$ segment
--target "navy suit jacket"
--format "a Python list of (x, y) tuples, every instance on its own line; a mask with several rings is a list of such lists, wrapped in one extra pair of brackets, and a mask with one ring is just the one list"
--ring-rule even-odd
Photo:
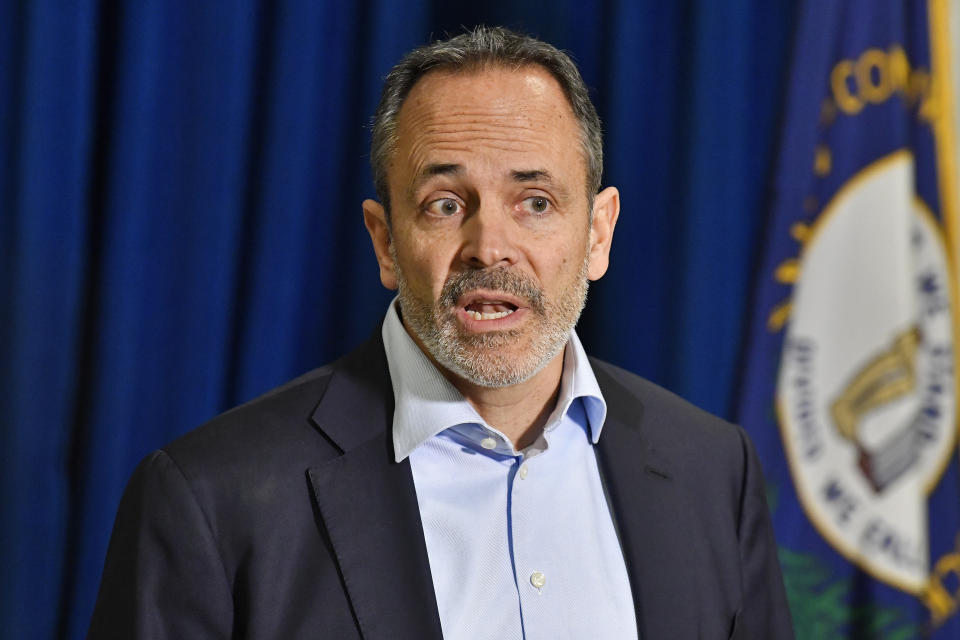
[[(228, 638), (357, 638), (391, 640), (441, 638), (441, 630), (409, 460), (394, 463), (391, 436), (393, 397), (383, 346), (378, 336), (340, 361), (309, 373), (252, 402), (229, 411), (146, 458), (136, 470), (125, 493), (115, 524), (88, 638), (159, 639)], [(642, 640), (669, 638), (791, 638), (792, 633), (759, 464), (744, 431), (701, 411), (653, 384), (604, 362), (591, 362), (609, 409), (597, 455), (621, 539)]]

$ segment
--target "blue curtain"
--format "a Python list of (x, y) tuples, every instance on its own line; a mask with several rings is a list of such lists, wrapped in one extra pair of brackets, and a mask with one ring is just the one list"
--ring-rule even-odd
[(752, 276), (785, 86), (793, 2), (688, 0), (524, 1), (477, 3), (306, 0), (213, 2), (37, 0), (0, 4), (0, 540), (0, 618), (5, 638), (79, 638), (89, 621), (112, 521), (126, 478), (143, 455), (227, 408), (348, 351), (377, 327), (391, 294), (381, 289), (359, 202), (373, 194), (368, 167), (369, 122), (384, 74), (405, 50), (476, 23), (501, 24), (532, 33), (572, 52), (593, 92), (606, 129), (606, 183), (621, 187), (623, 206), (609, 275), (593, 287), (579, 330), (589, 351), (664, 384), (715, 413), (729, 417)]

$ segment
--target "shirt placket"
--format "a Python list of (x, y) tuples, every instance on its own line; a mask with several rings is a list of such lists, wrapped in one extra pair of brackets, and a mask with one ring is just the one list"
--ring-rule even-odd
[(552, 593), (550, 578), (552, 568), (548, 548), (542, 539), (545, 523), (539, 522), (537, 514), (543, 511), (537, 508), (538, 496), (536, 470), (542, 454), (534, 459), (517, 458), (516, 466), (511, 478), (511, 519), (515, 579), (517, 584), (525, 640), (548, 637), (552, 626), (550, 618), (551, 604), (556, 600)]

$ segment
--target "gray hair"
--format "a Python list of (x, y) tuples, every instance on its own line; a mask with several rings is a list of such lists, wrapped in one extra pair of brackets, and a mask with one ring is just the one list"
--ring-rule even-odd
[(387, 167), (396, 144), (397, 119), (404, 101), (416, 83), (429, 72), (437, 69), (472, 71), (490, 65), (500, 65), (517, 68), (527, 65), (538, 65), (551, 73), (561, 86), (580, 126), (582, 144), (587, 167), (586, 183), (588, 203), (600, 189), (603, 161), (601, 122), (589, 96), (589, 92), (575, 64), (569, 56), (548, 43), (498, 27), (479, 26), (472, 30), (444, 41), (438, 41), (411, 51), (386, 76), (380, 100), (373, 119), (371, 151), (371, 165), (375, 190), (389, 217), (390, 208)]

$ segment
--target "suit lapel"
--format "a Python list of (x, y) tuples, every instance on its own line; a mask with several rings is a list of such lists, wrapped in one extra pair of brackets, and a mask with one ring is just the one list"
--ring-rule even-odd
[(594, 370), (608, 406), (608, 415), (598, 445), (598, 457), (603, 478), (614, 513), (627, 566), (641, 638), (678, 637), (695, 637), (697, 633), (696, 620), (691, 612), (696, 610), (696, 568), (693, 562), (691, 537), (699, 530), (668, 461), (660, 456), (644, 435), (652, 418), (637, 396), (615, 380), (599, 365)]
[(409, 460), (394, 463), (390, 436), (393, 411), (393, 395), (379, 331), (375, 339), (337, 365), (322, 400), (313, 415), (314, 422), (325, 435), (343, 451), (343, 455), (309, 469), (315, 500), (327, 531), (362, 635), (369, 640), (441, 638), (439, 618)]

